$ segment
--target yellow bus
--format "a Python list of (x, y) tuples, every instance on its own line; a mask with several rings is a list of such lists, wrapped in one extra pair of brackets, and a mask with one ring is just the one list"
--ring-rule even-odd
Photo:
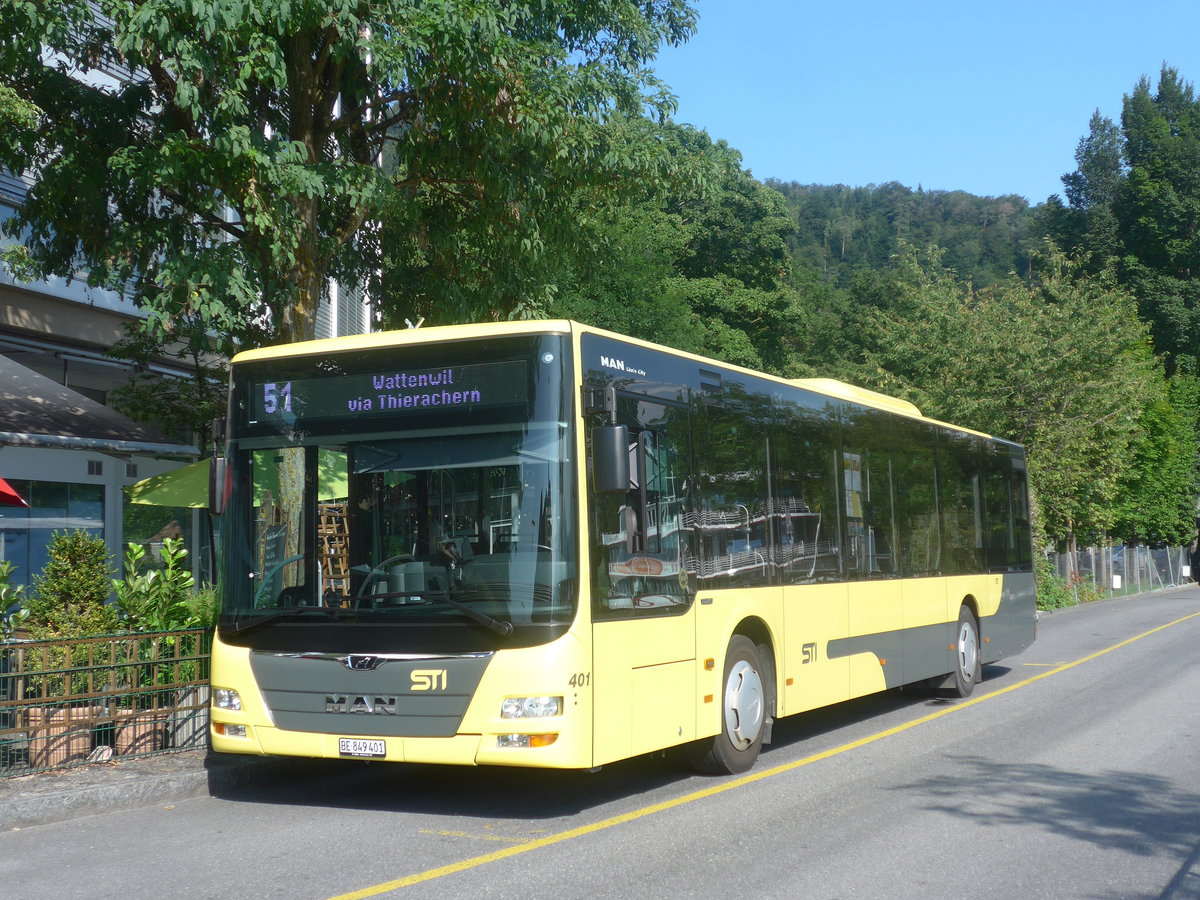
[(215, 462), (214, 507), (222, 509), (221, 616), (212, 655), (212, 743), (220, 752), (585, 769), (680, 746), (702, 772), (729, 773), (750, 769), (778, 718), (907, 684), (968, 696), (986, 664), (1020, 651), (1034, 641), (1036, 621), (1025, 463), (1021, 446), (926, 418), (906, 402), (830, 380), (784, 380), (563, 320), (438, 327), (333, 339), (244, 352), (233, 359), (225, 456)]

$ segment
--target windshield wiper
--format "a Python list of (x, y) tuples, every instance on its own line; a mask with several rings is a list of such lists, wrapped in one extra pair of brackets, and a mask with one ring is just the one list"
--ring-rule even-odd
[(320, 613), (329, 618), (336, 617), (336, 610), (318, 606), (298, 606), (273, 610), (258, 617), (249, 620), (235, 628), (226, 632), (226, 636), (234, 636), (257, 628), (268, 623), (279, 620), (285, 617), (300, 614)]
[[(449, 591), (430, 592), (469, 618), (503, 636), (512, 635), (514, 628), (511, 622), (499, 620), (468, 605), (453, 598)], [(459, 593), (469, 592), (460, 588)], [(474, 593), (477, 591), (468, 591)]]

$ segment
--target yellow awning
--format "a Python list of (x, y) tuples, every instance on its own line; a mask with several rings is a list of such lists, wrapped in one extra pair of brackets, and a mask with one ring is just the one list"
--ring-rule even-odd
[[(210, 459), (204, 459), (162, 474), (149, 477), (125, 488), (129, 503), (179, 508), (207, 508)], [(322, 449), (319, 454), (319, 493), (322, 500), (347, 498), (346, 454)], [(267, 485), (277, 494), (278, 486)]]
[(208, 504), (208, 488), (210, 459), (203, 459), (168, 472), (141, 480), (125, 489), (130, 503), (180, 508), (206, 508)]

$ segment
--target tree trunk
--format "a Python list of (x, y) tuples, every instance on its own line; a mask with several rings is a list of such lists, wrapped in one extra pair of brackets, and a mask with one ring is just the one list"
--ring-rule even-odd
[(317, 313), (322, 296), (322, 289), (325, 278), (324, 267), (318, 257), (317, 199), (302, 199), (297, 204), (300, 236), (296, 250), (294, 270), (291, 276), (294, 292), (280, 312), (280, 318), (275, 331), (276, 343), (285, 344), (313, 340), (316, 336)]
[(1072, 523), (1067, 523), (1070, 530), (1067, 535), (1066, 542), (1067, 570), (1067, 579), (1074, 589), (1075, 583), (1078, 579), (1077, 543)]

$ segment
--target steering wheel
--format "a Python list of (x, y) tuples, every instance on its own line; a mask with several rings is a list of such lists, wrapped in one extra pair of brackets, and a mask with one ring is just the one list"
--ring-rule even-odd
[(380, 575), (386, 567), (395, 563), (403, 561), (410, 561), (414, 558), (408, 553), (404, 553), (387, 558), (370, 569), (359, 588), (354, 597), (355, 601), (361, 599), (366, 595), (367, 589), (374, 579)]

